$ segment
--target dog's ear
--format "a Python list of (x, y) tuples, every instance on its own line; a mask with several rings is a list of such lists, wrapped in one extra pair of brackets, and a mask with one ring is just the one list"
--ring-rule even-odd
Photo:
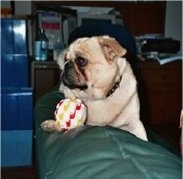
[(102, 48), (107, 59), (112, 60), (117, 56), (120, 57), (124, 56), (126, 53), (127, 52), (126, 49), (121, 46), (115, 39), (108, 36), (99, 36), (98, 39), (98, 41)]

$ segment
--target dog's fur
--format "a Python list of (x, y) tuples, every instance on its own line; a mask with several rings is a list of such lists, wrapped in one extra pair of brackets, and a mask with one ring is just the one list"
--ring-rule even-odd
[[(126, 49), (121, 46), (115, 39), (108, 36), (97, 36), (95, 37), (78, 39), (69, 46), (60, 56), (58, 60), (58, 63), (62, 72), (62, 81), (60, 85), (60, 91), (64, 93), (66, 98), (80, 98), (86, 104), (88, 111), (87, 124), (92, 125), (103, 126), (108, 125), (129, 131), (138, 137), (144, 140), (147, 140), (146, 132), (142, 123), (139, 119), (139, 114), (140, 108), (137, 90), (137, 82), (130, 65), (124, 57), (126, 53)], [(119, 83), (119, 85), (116, 85), (116, 89), (112, 90), (114, 86)], [(44, 129), (48, 127), (48, 122), (44, 127)], [(57, 130), (51, 125), (53, 130)]]

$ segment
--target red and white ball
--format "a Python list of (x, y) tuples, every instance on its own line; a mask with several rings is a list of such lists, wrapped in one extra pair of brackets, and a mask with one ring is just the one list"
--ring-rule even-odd
[(57, 125), (62, 129), (67, 130), (68, 130), (84, 125), (85, 121), (86, 121), (87, 109), (86, 107), (80, 99), (64, 99), (59, 102), (56, 107), (55, 113), (54, 113)]

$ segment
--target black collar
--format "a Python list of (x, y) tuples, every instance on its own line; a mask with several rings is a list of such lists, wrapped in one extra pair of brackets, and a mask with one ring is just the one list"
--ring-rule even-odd
[(112, 89), (107, 93), (106, 97), (108, 97), (112, 95), (119, 86), (122, 78), (122, 76), (120, 76), (119, 80), (115, 83)]

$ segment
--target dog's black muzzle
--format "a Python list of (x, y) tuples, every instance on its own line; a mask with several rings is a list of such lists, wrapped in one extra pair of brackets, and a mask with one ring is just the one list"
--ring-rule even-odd
[(84, 85), (78, 84), (76, 80), (75, 79), (77, 78), (76, 74), (74, 70), (74, 67), (73, 62), (70, 62), (66, 64), (63, 72), (61, 75), (61, 77), (63, 84), (71, 89), (78, 88), (82, 90), (86, 89), (87, 87), (87, 85)]

